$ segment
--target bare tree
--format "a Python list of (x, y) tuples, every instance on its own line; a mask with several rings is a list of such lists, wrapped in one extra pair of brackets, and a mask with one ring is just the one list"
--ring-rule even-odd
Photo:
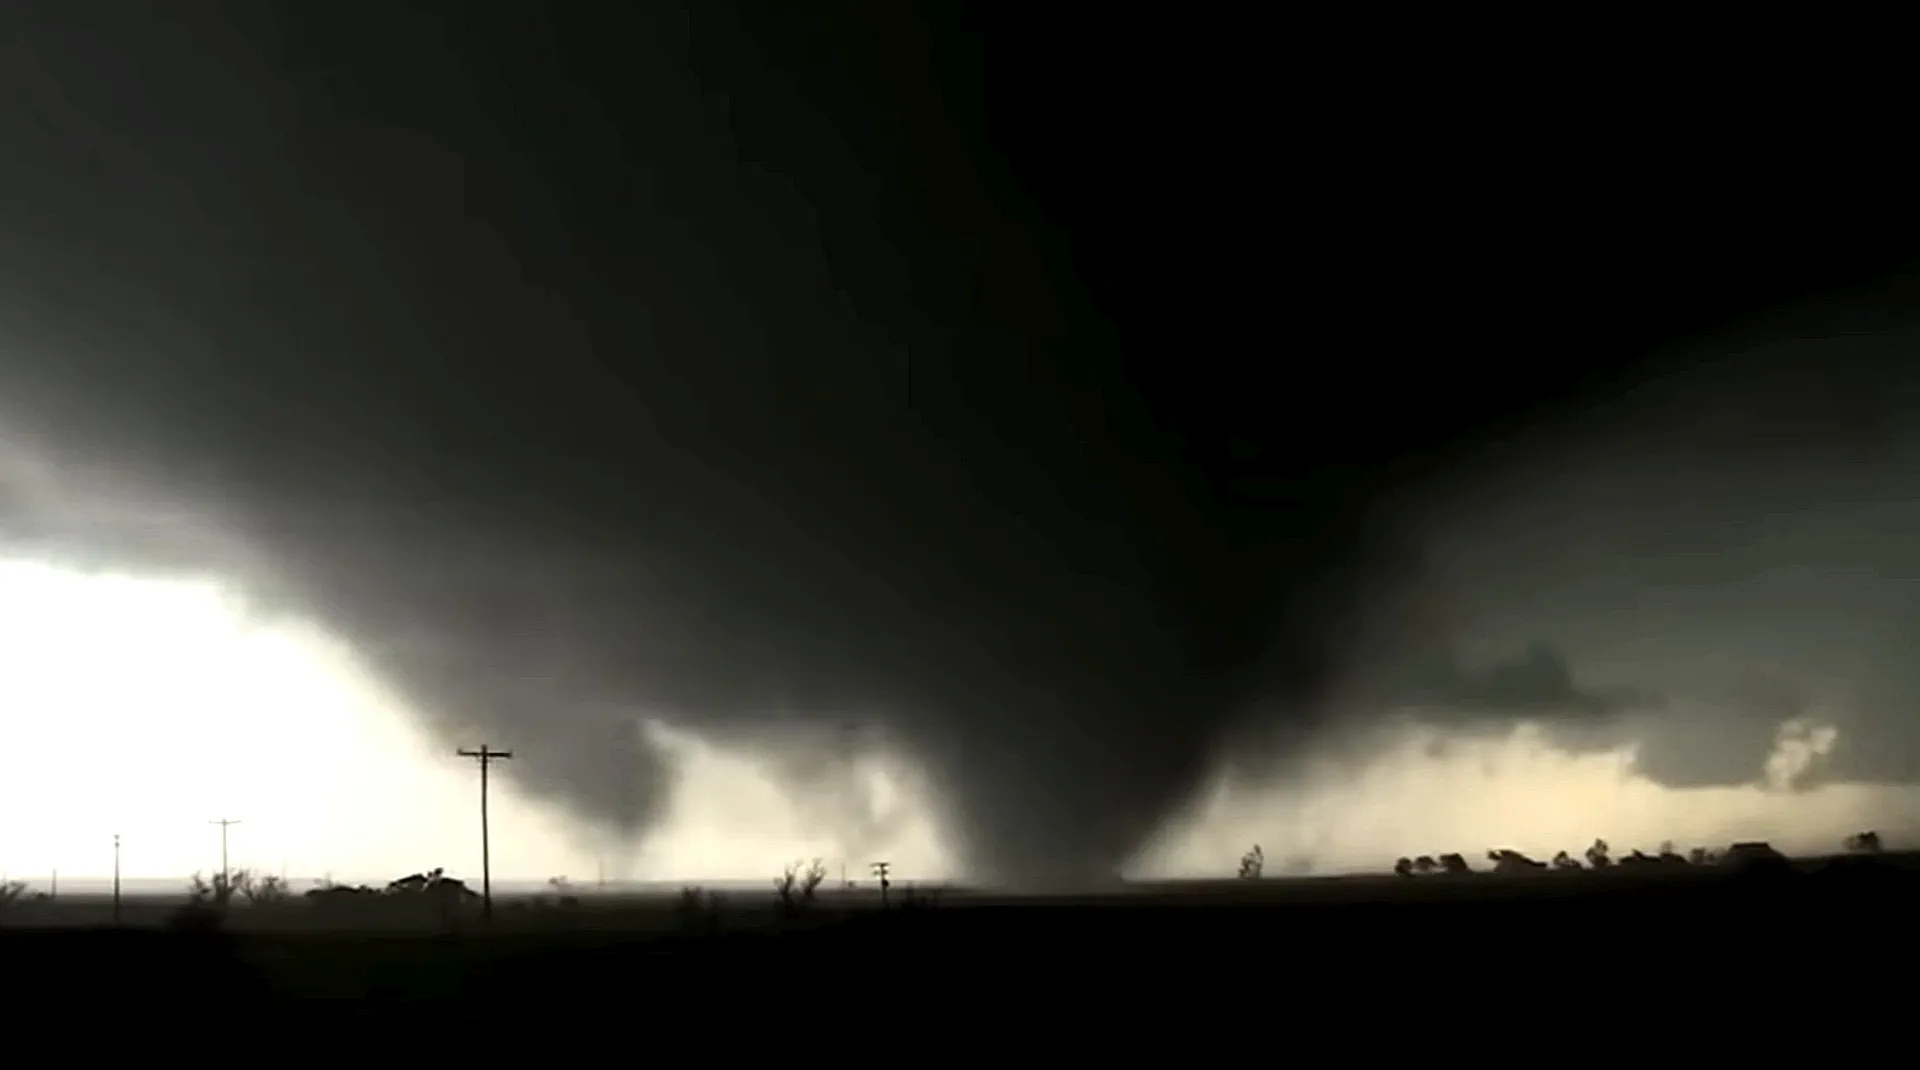
[(223, 923), (236, 895), (251, 899), (244, 890), (254, 886), (253, 873), (246, 869), (224, 869), (208, 877), (196, 872), (190, 877), (188, 902), (170, 916), (167, 923), (170, 928), (187, 931), (215, 930)]
[(229, 905), (236, 895), (247, 897), (245, 890), (254, 884), (253, 875), (249, 869), (225, 869), (207, 877), (196, 871), (190, 878), (189, 897), (191, 902), (204, 907), (223, 909)]
[(250, 905), (270, 905), (286, 901), (291, 898), (286, 880), (278, 874), (257, 874), (250, 871), (240, 871), (236, 876), (236, 890), (245, 897)]
[(814, 858), (802, 873), (801, 893), (804, 900), (811, 901), (816, 897), (817, 890), (825, 880), (829, 871), (821, 858)]

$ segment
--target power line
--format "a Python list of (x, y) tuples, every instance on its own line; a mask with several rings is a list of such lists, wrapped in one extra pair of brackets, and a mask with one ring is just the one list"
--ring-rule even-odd
[(490, 841), (488, 803), (490, 766), (495, 761), (513, 759), (512, 751), (493, 750), (483, 743), (477, 750), (461, 748), (456, 751), (458, 756), (476, 759), (480, 770), (480, 815), (482, 844), (483, 916), (490, 923), (492, 914), (490, 871)]

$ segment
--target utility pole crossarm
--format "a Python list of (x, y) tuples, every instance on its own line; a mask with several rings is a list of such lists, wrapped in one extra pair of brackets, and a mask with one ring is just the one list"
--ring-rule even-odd
[(458, 756), (478, 759), (483, 762), (500, 759), (511, 759), (515, 756), (511, 751), (501, 750), (494, 750), (484, 745), (478, 749), (461, 748), (456, 751)]

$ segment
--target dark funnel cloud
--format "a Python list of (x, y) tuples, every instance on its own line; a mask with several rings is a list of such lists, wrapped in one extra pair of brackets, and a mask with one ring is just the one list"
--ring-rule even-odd
[[(794, 736), (868, 723), (925, 766), (972, 875), (1033, 883), (1087, 881), (1120, 866), (1235, 740), (1281, 753), (1328, 722), (1328, 698), (1418, 600), (1407, 560), (1442, 516), (1423, 487), (1501, 458), (1496, 444), (1625, 389), (1625, 360), (1652, 343), (1777, 295), (1772, 271), (1845, 259), (1758, 246), (1711, 212), (1720, 194), (1638, 191), (1632, 214), (1565, 188), (1566, 218), (1527, 209), (1481, 177), (1509, 174), (1513, 143), (1496, 111), (1388, 108), (1357, 141), (1302, 110), (1275, 126), (1269, 56), (1209, 29), (1126, 21), (998, 24), (922, 5), (842, 5), (772, 15), (716, 3), (638, 14), (608, 5), (258, 4), (217, 16), (211, 6), (12, 5), (0, 44), (0, 350), (9, 416), (68, 466), (113, 472), (118, 500), (193, 502), (221, 538), (170, 559), (133, 537), (141, 508), (105, 527), (9, 504), (9, 523), (43, 526), (39, 549), (223, 573), (249, 583), (262, 608), (320, 620), (353, 641), (450, 746), (485, 741), (517, 751), (508, 775), (628, 843), (657, 825), (674, 771), (636, 723), (652, 718), (775, 754), (809, 814), (877, 839), (886, 829), (837, 788), (834, 746)], [(1443, 667), (1407, 692), (1439, 708), (1606, 718), (1634, 703), (1585, 687), (1579, 646), (1487, 668)], [(1437, 146), (1452, 164), (1424, 187), (1361, 195), (1384, 175), (1409, 173), (1395, 146)], [(1589, 157), (1529, 126), (1527, 159)], [(1612, 286), (1611, 258), (1631, 258), (1632, 292)], [(1508, 651), (1560, 630), (1541, 622)]]

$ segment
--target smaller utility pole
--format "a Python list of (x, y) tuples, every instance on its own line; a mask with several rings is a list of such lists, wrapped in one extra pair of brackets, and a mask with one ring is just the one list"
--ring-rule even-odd
[(492, 906), (490, 880), (490, 845), (488, 801), (489, 770), (493, 761), (513, 759), (512, 751), (491, 750), (484, 742), (477, 750), (463, 748), (456, 751), (457, 755), (474, 759), (478, 762), (480, 773), (480, 815), (482, 846), (483, 918), (490, 923), (492, 916)]
[(889, 894), (890, 882), (889, 877), (890, 863), (885, 861), (871, 863), (871, 867), (878, 880), (881, 893), (883, 909), (889, 907)]
[(113, 834), (113, 879), (112, 898), (113, 922), (117, 927), (122, 921), (121, 873), (121, 834)]
[(229, 827), (242, 823), (237, 819), (221, 819), (211, 820), (209, 824), (220, 826), (221, 852), (221, 867), (220, 888), (223, 895), (230, 891), (230, 873), (228, 847)]

